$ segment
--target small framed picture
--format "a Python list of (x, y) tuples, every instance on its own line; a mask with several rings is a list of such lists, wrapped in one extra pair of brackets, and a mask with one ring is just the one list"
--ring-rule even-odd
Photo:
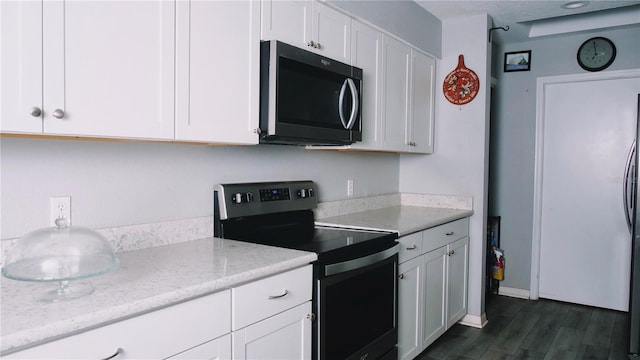
[(508, 52), (504, 54), (504, 72), (529, 71), (531, 64), (531, 49), (526, 51)]

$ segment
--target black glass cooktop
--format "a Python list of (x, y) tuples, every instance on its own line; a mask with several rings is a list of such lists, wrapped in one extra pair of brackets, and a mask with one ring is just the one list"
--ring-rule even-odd
[(312, 252), (317, 253), (319, 262), (329, 262), (342, 261), (377, 252), (395, 245), (397, 237), (397, 233), (352, 229), (314, 226), (312, 214), (296, 213), (290, 213), (285, 216), (281, 214), (270, 216), (249, 217), (220, 221), (218, 237)]

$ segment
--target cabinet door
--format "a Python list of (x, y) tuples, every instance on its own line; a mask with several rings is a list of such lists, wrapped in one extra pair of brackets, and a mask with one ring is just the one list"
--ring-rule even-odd
[(112, 137), (173, 139), (174, 111), (174, 41), (175, 3), (171, 1), (45, 1), (43, 7), (44, 95), (44, 133), (56, 134)]
[(447, 320), (447, 328), (451, 327), (454, 323), (461, 319), (467, 312), (468, 253), (468, 236), (454, 242), (448, 246), (448, 271)]
[(344, 63), (350, 63), (351, 39), (351, 18), (319, 2), (313, 2), (312, 39), (316, 44), (315, 51), (319, 54)]
[(261, 40), (279, 40), (292, 45), (303, 48), (307, 48), (307, 44), (311, 41), (311, 26), (312, 18), (311, 14), (312, 2), (309, 0), (261, 0)]
[(435, 73), (435, 59), (422, 53), (412, 49), (412, 58), (411, 104), (410, 125), (407, 129), (407, 136), (412, 152), (425, 153), (433, 153), (434, 105)]
[(176, 117), (175, 140), (240, 144), (258, 144), (258, 136), (254, 129), (258, 129), (259, 71), (259, 3), (254, 1), (179, 1), (177, 5), (176, 56)]
[(354, 20), (352, 23), (351, 56), (351, 64), (363, 70), (363, 81), (361, 115), (362, 127), (362, 141), (352, 145), (352, 148), (368, 149), (377, 150), (382, 149), (383, 133), (380, 100), (382, 88), (382, 44), (383, 34), (375, 29)]
[(167, 359), (174, 360), (191, 360), (195, 359), (210, 360), (231, 360), (231, 333), (218, 338), (210, 341), (171, 357)]
[(425, 296), (423, 301), (425, 306), (424, 317), (423, 345), (425, 348), (435, 341), (441, 335), (446, 331), (446, 305), (445, 298), (447, 290), (446, 283), (447, 246), (443, 246), (424, 255), (425, 264), (424, 289)]
[(423, 302), (423, 276), (422, 271), (424, 264), (424, 260), (421, 256), (400, 264), (398, 270), (399, 274), (398, 291), (398, 358), (402, 360), (415, 358), (422, 350), (422, 335), (424, 303)]
[(42, 2), (36, 1), (0, 1), (0, 80), (0, 132), (37, 133), (42, 133), (42, 115), (35, 111), (32, 115), (33, 108), (43, 110), (42, 95)]
[(232, 333), (233, 352), (232, 356), (234, 360), (247, 359), (271, 359), (288, 360), (311, 359), (311, 322), (309, 318), (311, 313), (311, 301), (236, 331)]
[(384, 146), (386, 150), (397, 151), (407, 151), (408, 147), (405, 137), (408, 123), (409, 79), (411, 52), (410, 47), (388, 36), (384, 36), (384, 41), (383, 54), (384, 78), (383, 109), (385, 136)]

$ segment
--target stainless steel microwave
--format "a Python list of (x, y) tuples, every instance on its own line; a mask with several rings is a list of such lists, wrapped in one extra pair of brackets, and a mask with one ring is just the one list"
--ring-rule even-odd
[(362, 139), (361, 104), (363, 70), (278, 41), (263, 41), (261, 45), (260, 86), (260, 143), (303, 145), (342, 145), (351, 144)]

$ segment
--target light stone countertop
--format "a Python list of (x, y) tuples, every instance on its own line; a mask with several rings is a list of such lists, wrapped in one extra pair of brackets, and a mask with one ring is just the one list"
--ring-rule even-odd
[(316, 225), (348, 227), (354, 227), (366, 229), (389, 231), (397, 232), (399, 237), (420, 231), (449, 222), (473, 215), (474, 210), (401, 205), (335, 216), (316, 219)]
[(1, 290), (0, 325), (0, 354), (5, 354), (30, 346), (77, 333), (167, 306), (311, 263), (317, 259), (317, 255), (313, 253), (222, 239), (208, 238), (120, 253), (120, 267), (112, 273), (88, 279), (96, 289), (92, 294), (73, 300), (50, 303), (39, 301), (37, 297), (48, 290), (55, 288), (56, 283), (32, 283), (11, 280), (3, 277), (0, 281)]

